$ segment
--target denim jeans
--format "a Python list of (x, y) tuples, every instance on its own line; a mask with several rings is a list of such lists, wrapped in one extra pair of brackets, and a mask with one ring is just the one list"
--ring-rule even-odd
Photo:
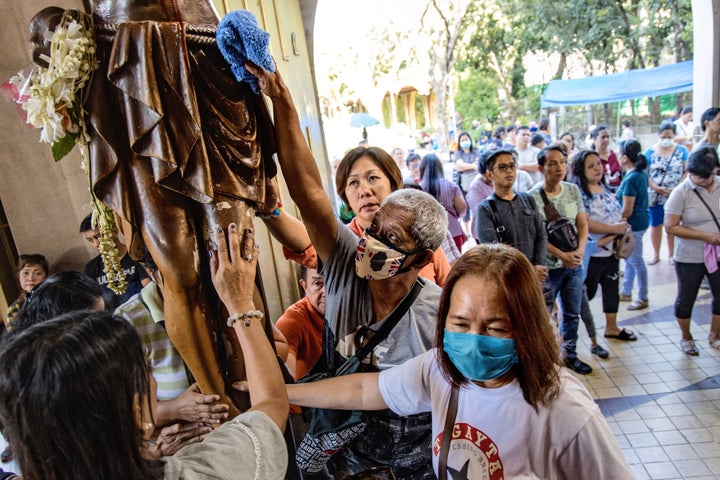
[(626, 265), (623, 282), (621, 290), (621, 295), (631, 295), (633, 285), (636, 275), (638, 282), (638, 300), (648, 300), (648, 284), (647, 269), (643, 257), (643, 244), (642, 239), (646, 230), (641, 231), (633, 231), (636, 241), (635, 246), (629, 258), (626, 259)]
[(583, 270), (582, 265), (574, 268), (563, 268), (550, 269), (546, 282), (552, 289), (552, 299), (560, 295), (560, 303), (563, 314), (560, 328), (563, 339), (562, 349), (566, 359), (572, 359), (577, 357), (576, 348), (580, 309), (583, 292)]

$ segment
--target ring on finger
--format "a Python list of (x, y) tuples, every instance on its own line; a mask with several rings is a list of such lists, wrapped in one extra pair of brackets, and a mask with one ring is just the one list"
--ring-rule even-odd
[(243, 258), (248, 262), (252, 262), (254, 258), (252, 254), (249, 254)]

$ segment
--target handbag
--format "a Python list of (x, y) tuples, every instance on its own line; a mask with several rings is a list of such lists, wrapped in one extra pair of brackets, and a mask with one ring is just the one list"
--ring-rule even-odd
[[(340, 451), (357, 437), (366, 427), (366, 412), (358, 410), (342, 410), (315, 408), (309, 409), (311, 416), (308, 432), (297, 447), (296, 462), (299, 468), (308, 473), (317, 473), (321, 471), (331, 456)], [(417, 297), (424, 284), (424, 280), (418, 277), (411, 290), (387, 317), (380, 328), (361, 349), (342, 363), (338, 369), (333, 368), (342, 356), (334, 350), (334, 345), (330, 345), (331, 358), (321, 357), (319, 368), (313, 367), (310, 374), (300, 379), (297, 383), (306, 383), (320, 380), (328, 377), (346, 375), (360, 371), (363, 359), (373, 351), (376, 346), (386, 338)]]
[(624, 234), (622, 235), (617, 235), (613, 241), (613, 254), (616, 259), (627, 259), (631, 255), (636, 243), (636, 238), (630, 226), (628, 225)]
[(555, 207), (549, 200), (544, 190), (540, 187), (540, 192), (544, 205), (544, 211), (546, 219), (546, 229), (548, 236), (548, 242), (563, 252), (570, 252), (578, 249), (578, 241), (577, 232), (574, 225), (565, 217), (560, 214)]

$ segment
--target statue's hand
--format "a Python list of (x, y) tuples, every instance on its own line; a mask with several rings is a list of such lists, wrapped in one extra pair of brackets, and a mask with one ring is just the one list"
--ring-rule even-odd
[(197, 382), (189, 387), (186, 391), (174, 400), (174, 418), (190, 422), (202, 422), (210, 424), (216, 424), (228, 418), (229, 405), (218, 403), (221, 397), (217, 394), (207, 395), (200, 393)]
[(287, 88), (284, 83), (277, 70), (273, 73), (269, 72), (258, 66), (248, 61), (244, 65), (247, 70), (258, 78), (258, 83), (263, 93), (269, 97), (272, 98), (280, 97), (283, 93), (287, 92)]
[(220, 298), (231, 314), (238, 313), (243, 313), (254, 309), (253, 299), (254, 283), (259, 249), (254, 241), (254, 230), (246, 229), (243, 235), (242, 246), (239, 237), (238, 229), (236, 223), (231, 223), (228, 229), (227, 241), (224, 232), (220, 231), (216, 235), (217, 252), (211, 252), (211, 269), (212, 281)]
[(160, 433), (154, 444), (149, 447), (150, 454), (155, 458), (174, 455), (179, 450), (186, 445), (200, 442), (212, 431), (212, 427), (202, 422), (195, 422), (193, 423), (177, 423), (163, 428)]

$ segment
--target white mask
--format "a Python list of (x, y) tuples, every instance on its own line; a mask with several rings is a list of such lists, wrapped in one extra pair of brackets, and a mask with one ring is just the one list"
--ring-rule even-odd
[(671, 138), (661, 138), (659, 144), (660, 146), (664, 148), (668, 148), (672, 146), (674, 143), (673, 139)]

